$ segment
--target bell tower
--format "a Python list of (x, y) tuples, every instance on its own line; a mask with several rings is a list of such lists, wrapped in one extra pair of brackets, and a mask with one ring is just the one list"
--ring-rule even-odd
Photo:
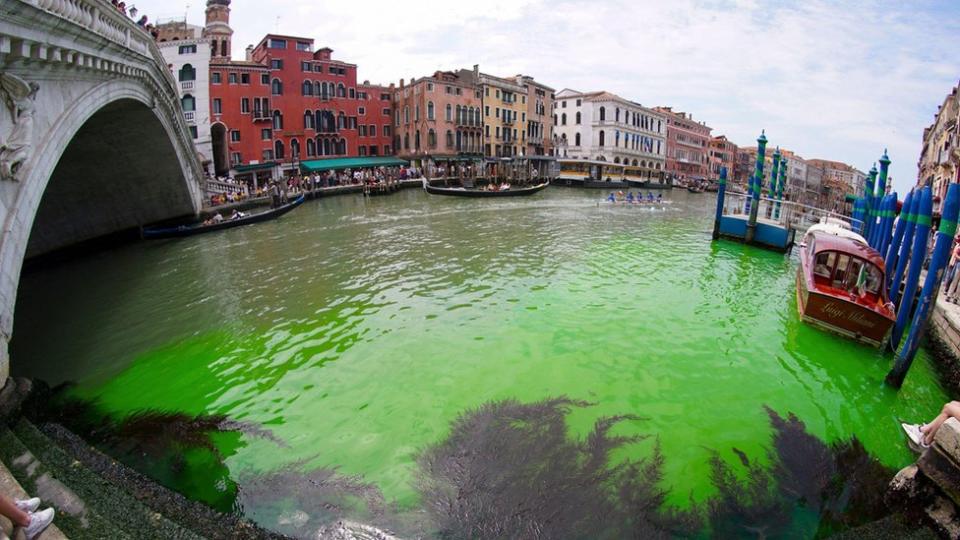
[(229, 25), (230, 7), (231, 0), (208, 0), (206, 10), (206, 25), (203, 32), (203, 37), (208, 38), (211, 44), (211, 58), (224, 58), (228, 60), (231, 58), (231, 40), (233, 32)]

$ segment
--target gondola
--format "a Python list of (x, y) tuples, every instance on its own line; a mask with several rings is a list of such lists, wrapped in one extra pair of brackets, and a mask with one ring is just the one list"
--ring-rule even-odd
[(503, 191), (490, 191), (479, 189), (470, 189), (462, 187), (446, 187), (432, 186), (424, 177), (423, 182), (423, 186), (427, 193), (435, 195), (441, 195), (482, 198), (487, 197), (506, 197), (525, 196), (534, 194), (544, 189), (549, 185), (549, 180), (535, 186), (517, 188), (513, 187)]
[(291, 211), (304, 202), (306, 196), (302, 193), (298, 198), (287, 204), (274, 209), (236, 219), (226, 219), (222, 222), (208, 225), (198, 224), (173, 227), (164, 227), (144, 228), (142, 234), (144, 239), (159, 239), (185, 237), (210, 232), (222, 230), (275, 219)]
[(693, 187), (692, 186), (688, 186), (686, 191), (693, 193), (702, 193), (705, 191), (701, 188)]

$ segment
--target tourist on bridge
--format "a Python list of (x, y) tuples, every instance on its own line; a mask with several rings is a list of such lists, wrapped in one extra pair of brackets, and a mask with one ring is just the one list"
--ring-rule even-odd
[(908, 436), (911, 442), (922, 449), (928, 448), (933, 442), (937, 432), (946, 420), (952, 417), (960, 420), (960, 402), (956, 401), (951, 401), (944, 405), (940, 414), (929, 423), (925, 424), (912, 424), (902, 423), (901, 425)]
[(23, 528), (24, 535), (27, 540), (32, 540), (37, 537), (53, 522), (55, 511), (51, 508), (38, 512), (37, 511), (42, 501), (38, 498), (32, 498), (24, 500), (11, 500), (4, 496), (0, 496), (0, 514), (8, 518), (15, 526)]

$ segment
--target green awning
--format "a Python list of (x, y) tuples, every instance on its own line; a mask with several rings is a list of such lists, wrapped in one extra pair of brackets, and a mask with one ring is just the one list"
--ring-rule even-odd
[(399, 158), (386, 156), (378, 157), (363, 157), (335, 158), (318, 160), (302, 161), (300, 165), (301, 172), (307, 173), (311, 172), (335, 170), (350, 168), (350, 169), (380, 167), (405, 166), (408, 162)]
[(851, 194), (846, 194), (845, 199), (846, 202), (854, 202), (858, 199), (857, 198), (855, 195)]
[(232, 169), (238, 173), (242, 173), (261, 170), (270, 169), (276, 166), (278, 162), (272, 161), (268, 162), (234, 166)]

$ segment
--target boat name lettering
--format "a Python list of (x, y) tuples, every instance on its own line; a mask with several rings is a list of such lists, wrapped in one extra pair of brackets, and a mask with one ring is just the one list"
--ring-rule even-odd
[(854, 324), (870, 328), (875, 327), (875, 322), (871, 321), (860, 312), (855, 310), (853, 311), (843, 306), (839, 306), (833, 302), (828, 302), (822, 306), (822, 312), (828, 317), (833, 320), (843, 318)]

